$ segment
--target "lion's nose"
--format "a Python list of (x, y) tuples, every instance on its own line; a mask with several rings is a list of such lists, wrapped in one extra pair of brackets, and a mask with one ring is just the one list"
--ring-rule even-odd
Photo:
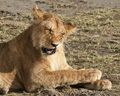
[(55, 44), (51, 43), (51, 45), (54, 47), (56, 47), (60, 44)]

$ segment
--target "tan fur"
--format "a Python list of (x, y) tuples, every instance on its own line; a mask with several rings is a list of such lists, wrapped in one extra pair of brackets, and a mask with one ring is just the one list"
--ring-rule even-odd
[[(18, 36), (10, 41), (9, 42), (0, 44), (0, 90), (4, 91), (3, 92), (3, 93), (7, 93), (10, 89), (24, 89), (29, 92), (35, 92), (37, 88), (45, 87), (50, 88), (55, 88), (59, 86), (76, 84), (81, 83), (90, 83), (92, 84), (88, 86), (86, 85), (85, 87), (90, 89), (105, 89), (100, 86), (100, 88), (99, 88), (98, 83), (95, 87), (96, 82), (102, 82), (102, 80), (100, 80), (102, 74), (100, 73), (102, 72), (96, 69), (86, 69), (76, 70), (71, 67), (67, 64), (64, 52), (63, 43), (63, 42), (67, 37), (75, 28), (75, 26), (69, 25), (64, 24), (58, 16), (54, 14), (48, 13), (44, 13), (41, 11), (35, 6), (34, 5), (33, 13), (34, 17), (34, 21), (32, 25), (26, 30)], [(50, 44), (54, 44), (59, 45), (56, 47), (56, 51), (53, 55), (48, 55), (42, 51), (42, 46), (49, 49), (53, 49), (55, 47), (54, 46)], [(109, 83), (111, 81), (105, 81), (110, 84), (103, 84), (103, 86), (107, 89), (111, 88), (111, 83)]]

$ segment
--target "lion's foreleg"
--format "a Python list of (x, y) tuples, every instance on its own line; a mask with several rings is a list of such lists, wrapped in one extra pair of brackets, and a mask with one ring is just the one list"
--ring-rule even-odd
[(44, 71), (40, 72), (38, 77), (40, 78), (34, 78), (36, 79), (32, 78), (35, 79), (31, 81), (33, 82), (29, 81), (31, 82), (27, 81), (26, 87), (25, 85), (27, 91), (29, 92), (33, 92), (38, 88), (41, 86), (49, 88), (54, 88), (65, 85), (70, 85), (79, 83), (83, 83), (92, 82), (97, 80), (101, 78), (101, 73), (102, 75), (101, 71), (100, 71), (96, 69), (88, 69), (84, 70), (67, 70), (51, 71)]
[(101, 73), (102, 75), (101, 71), (100, 71), (96, 69), (88, 69), (84, 70), (77, 70), (79, 71), (75, 70), (63, 70), (57, 71), (45, 72), (44, 76), (42, 76), (43, 81), (43, 85), (47, 86), (48, 87), (55, 87), (53, 88), (60, 86), (66, 85), (70, 85), (79, 83), (83, 83), (92, 82), (97, 80), (101, 78)]

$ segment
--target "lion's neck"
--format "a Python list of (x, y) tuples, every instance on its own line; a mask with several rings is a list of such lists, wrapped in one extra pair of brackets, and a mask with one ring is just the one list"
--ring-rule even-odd
[(53, 71), (60, 70), (64, 70), (68, 68), (69, 67), (66, 60), (64, 52), (64, 47), (62, 46), (64, 45), (60, 46), (58, 51), (54, 54), (50, 56), (49, 56), (45, 59), (49, 62), (50, 70)]

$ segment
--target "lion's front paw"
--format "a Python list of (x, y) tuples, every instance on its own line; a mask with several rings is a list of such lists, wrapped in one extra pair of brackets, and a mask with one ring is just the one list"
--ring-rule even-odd
[(85, 69), (87, 70), (83, 70), (83, 73), (84, 83), (92, 82), (98, 80), (100, 80), (101, 76), (102, 76), (102, 72), (100, 70), (96, 69)]
[(105, 89), (110, 90), (112, 88), (112, 84), (109, 80), (105, 79), (107, 80), (99, 80), (89, 83), (91, 84), (87, 84), (86, 83), (85, 88), (99, 90), (107, 90)]

